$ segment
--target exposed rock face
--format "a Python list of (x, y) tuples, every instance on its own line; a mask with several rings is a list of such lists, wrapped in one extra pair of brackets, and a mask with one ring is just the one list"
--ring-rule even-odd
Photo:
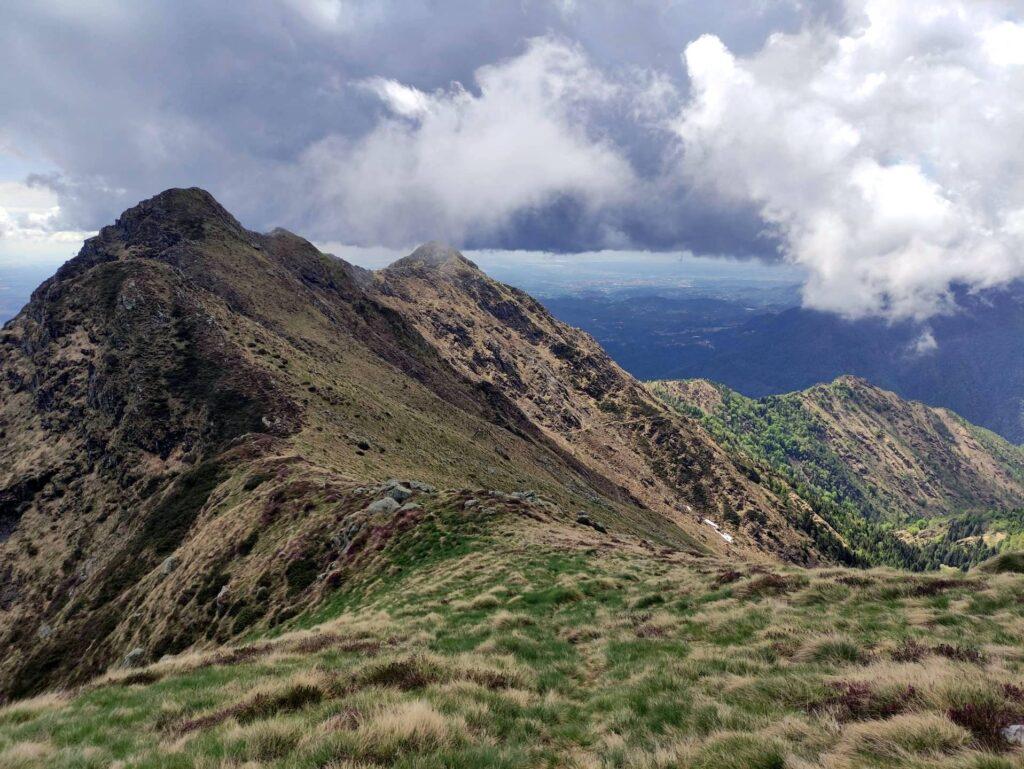
[[(286, 231), (250, 233), (203, 190), (169, 190), (127, 211), (36, 291), (30, 302), (0, 335), (0, 699), (84, 679), (140, 648), (139, 659), (154, 660), (205, 639), (222, 641), (258, 623), (280, 622), (374, 565), (374, 554), (394, 532), (417, 525), (424, 513), (420, 498), (439, 488), (536, 489), (533, 498), (495, 497), (479, 514), (500, 504), (551, 505), (550, 510), (581, 510), (615, 530), (691, 553), (727, 548), (700, 520), (717, 510), (721, 499), (764, 516), (756, 532), (738, 532), (734, 548), (802, 561), (817, 557), (807, 539), (780, 516), (778, 499), (744, 474), (694, 422), (671, 412), (613, 363), (588, 336), (556, 322), (531, 297), (490, 280), (456, 252), (430, 243), (377, 276), (350, 266)], [(394, 475), (416, 481), (366, 488)], [(382, 497), (399, 509), (367, 511)]]

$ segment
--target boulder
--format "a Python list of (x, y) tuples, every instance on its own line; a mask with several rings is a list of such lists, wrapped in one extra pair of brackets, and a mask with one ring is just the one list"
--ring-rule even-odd
[(397, 485), (390, 488), (388, 492), (389, 496), (397, 502), (401, 503), (404, 502), (412, 496), (412, 491), (404, 486), (400, 485)]
[(1016, 745), (1024, 746), (1024, 724), (1015, 724), (1005, 727), (1001, 732), (1003, 738), (1009, 743)]
[(400, 505), (393, 497), (387, 496), (374, 502), (367, 506), (366, 512), (371, 514), (382, 513), (391, 513), (396, 511)]
[(581, 513), (577, 515), (576, 522), (577, 524), (587, 526), (601, 533), (606, 533), (607, 529), (600, 523), (591, 519), (586, 513)]

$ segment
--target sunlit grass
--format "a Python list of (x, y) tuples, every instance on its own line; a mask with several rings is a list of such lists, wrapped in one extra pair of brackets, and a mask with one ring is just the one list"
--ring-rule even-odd
[(476, 546), (430, 556), (418, 567), (332, 599), (262, 640), (254, 639), (237, 651), (213, 648), (169, 658), (141, 671), (115, 671), (70, 696), (44, 696), (0, 709), (0, 766), (23, 767), (496, 767), (762, 767), (1009, 766), (1019, 758), (997, 736), (1003, 721), (1024, 722), (1024, 604), (1019, 599), (1024, 582), (1016, 574), (969, 575), (963, 584), (924, 586), (895, 573), (742, 569), (734, 578), (735, 564), (660, 558), (632, 545), (584, 554), (547, 545), (542, 530), (527, 540), (475, 532)]

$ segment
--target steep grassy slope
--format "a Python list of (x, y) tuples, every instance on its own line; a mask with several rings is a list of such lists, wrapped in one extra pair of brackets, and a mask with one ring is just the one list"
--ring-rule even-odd
[(331, 526), (348, 525), (347, 516), (369, 502), (352, 489), (397, 475), (435, 484), (537, 490), (560, 499), (567, 507), (681, 546), (694, 542), (679, 526), (638, 507), (555, 446), (507, 398), (454, 372), (404, 318), (364, 294), (355, 271), (287, 232), (248, 233), (205, 192), (174, 189), (141, 204), (84, 245), (81, 253), (35, 293), (30, 304), (3, 329), (0, 368), (0, 661), (0, 692), (17, 695), (94, 673), (137, 646), (148, 659), (206, 637), (225, 638), (241, 626), (236, 616), (272, 623), (279, 612), (315, 598), (314, 585), (295, 590), (289, 576), (296, 562), (321, 579), (344, 554), (331, 545)]
[[(1000, 544), (1018, 547), (1024, 518), (1018, 511), (1024, 503), (1024, 451), (948, 411), (908, 401), (854, 377), (846, 377), (797, 393), (754, 400), (703, 380), (654, 382), (649, 387), (663, 400), (702, 419), (715, 438), (735, 452), (783, 474), (841, 530), (863, 541), (894, 531), (906, 542), (918, 546), (922, 554), (890, 552), (897, 558), (923, 559), (923, 564), (972, 562), (988, 556), (988, 548)], [(863, 522), (869, 529), (855, 531)]]
[(377, 553), (378, 578), (342, 584), (327, 603), (284, 624), (270, 637), (255, 635), (233, 646), (204, 648), (145, 667), (113, 671), (72, 693), (47, 695), (0, 709), (0, 765), (7, 767), (162, 767), (347, 767), (589, 767), (718, 769), (884, 767), (1007, 769), (1020, 766), (1020, 756), (1001, 734), (1003, 728), (1024, 719), (1022, 576), (1016, 573), (912, 576), (884, 570), (766, 568), (667, 551), (630, 536), (613, 537), (567, 523), (545, 505), (483, 494), (441, 493), (422, 496), (423, 524), (389, 540)]
[[(201, 190), (171, 190), (127, 212), (41, 288), (0, 337), (0, 689), (0, 767), (514, 767), (1005, 767), (1020, 763), (1000, 730), (1024, 719), (1021, 580), (1017, 560), (1003, 557), (976, 574), (915, 576), (886, 570), (855, 572), (820, 564), (850, 555), (817, 499), (765, 455), (717, 444), (697, 413), (679, 413), (615, 366), (588, 336), (555, 321), (528, 296), (490, 280), (455, 252), (429, 245), (376, 275), (350, 267), (288, 232), (250, 233)], [(1007, 468), (1014, 451), (977, 432), (976, 442)], [(994, 495), (1013, 488), (1011, 476), (979, 487)], [(722, 392), (704, 388), (708, 413)]]
[[(394, 476), (437, 487), (532, 491), (557, 504), (561, 514), (696, 554), (719, 552), (814, 563), (821, 559), (813, 541), (783, 516), (783, 498), (750, 479), (693, 420), (676, 416), (610, 362), (590, 338), (553, 321), (528, 297), (496, 283), (464, 263), (449, 277), (449, 255), (432, 265), (415, 255), (377, 277), (325, 254), (291, 232), (249, 233), (206, 192), (169, 190), (126, 212), (40, 288), (0, 336), (0, 698), (22, 696), (55, 684), (84, 680), (129, 653), (149, 661), (203, 639), (225, 640), (252, 627), (267, 628), (323, 599), (337, 580), (367, 567), (350, 547), (354, 530), (416, 526), (417, 514), (395, 515), (380, 525), (367, 508), (389, 494), (380, 484)], [(725, 536), (702, 520), (717, 511), (720, 497), (754, 516), (750, 527)], [(449, 335), (471, 338), (472, 347), (455, 354)]]

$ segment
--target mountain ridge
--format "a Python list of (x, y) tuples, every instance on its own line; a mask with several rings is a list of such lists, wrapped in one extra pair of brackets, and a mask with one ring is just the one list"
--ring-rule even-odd
[[(782, 517), (783, 504), (731, 463), (698, 424), (663, 407), (646, 389), (611, 360), (590, 335), (560, 323), (537, 301), (520, 290), (489, 279), (470, 262), (450, 251), (432, 267), (428, 261), (409, 257), (377, 272), (380, 299), (412, 319), (419, 329), (459, 371), (476, 380), (491, 383), (508, 396), (551, 437), (593, 469), (606, 474), (646, 506), (679, 521), (689, 519), (700, 524), (708, 515), (717, 516), (717, 505), (708, 501), (726, 495), (739, 512), (756, 511), (756, 520), (770, 520), (772, 524), (733, 532), (735, 541), (747, 540), (750, 534), (770, 540), (788, 528), (796, 535), (787, 541), (755, 542), (800, 561), (814, 545)], [(699, 526), (706, 541), (720, 536)]]
[(560, 299), (549, 302), (566, 318), (588, 330), (620, 356), (633, 375), (645, 380), (708, 378), (753, 398), (805, 389), (850, 372), (904, 397), (944, 406), (974, 423), (996, 432), (1015, 443), (1024, 443), (1024, 355), (1019, 341), (1024, 333), (1024, 283), (1019, 281), (1005, 288), (975, 294), (954, 286), (957, 311), (933, 317), (924, 323), (867, 318), (852, 321), (831, 313), (800, 307), (759, 311), (753, 317), (743, 318), (741, 302), (733, 302), (731, 314), (679, 313), (690, 304), (667, 305), (664, 313), (651, 318), (647, 303), (637, 300), (607, 304), (597, 319), (580, 308), (578, 300)]
[[(448, 248), (434, 245), (377, 273), (358, 270), (287, 231), (250, 233), (194, 191), (172, 191), (140, 205), (84, 245), (79, 258), (43, 285), (0, 335), (0, 766), (25, 767), (413, 767), (842, 767), (858, 765), (1010, 766), (1008, 728), (1024, 715), (1019, 649), (1021, 558), (1012, 551), (967, 571), (915, 574), (890, 568), (848, 569), (848, 563), (935, 567), (925, 530), (898, 532), (828, 502), (797, 474), (771, 462), (773, 445), (707, 414), (732, 408), (756, 428), (776, 411), (707, 382), (644, 385), (623, 371), (588, 334), (558, 322), (527, 294), (492, 280)], [(872, 439), (875, 419), (924, 429), (919, 460), (946, 456), (933, 444), (941, 426), (1008, 468), (1013, 447), (947, 413), (901, 402), (858, 379), (818, 387), (808, 400), (837, 426)], [(782, 400), (780, 446), (804, 445), (804, 470), (821, 457), (829, 422), (795, 395)], [(967, 463), (963, 482), (980, 488), (985, 466)], [(967, 535), (961, 521), (944, 513), (931, 519)]]
[(1024, 508), (1024, 451), (991, 432), (975, 426), (949, 410), (903, 399), (858, 377), (847, 374), (828, 383), (791, 393), (750, 400), (722, 385), (700, 380), (653, 382), (650, 386), (662, 399), (697, 413), (720, 442), (784, 474), (796, 485), (829, 504), (845, 506), (866, 519), (902, 530), (909, 525), (932, 532), (945, 521), (970, 520), (972, 528)]
[[(598, 525), (613, 540), (639, 540), (693, 556), (727, 552), (812, 563), (820, 559), (814, 540), (786, 520), (780, 499), (744, 475), (698, 425), (673, 414), (612, 363), (589, 338), (556, 322), (530, 296), (487, 279), (473, 264), (434, 244), (414, 259), (375, 274), (361, 272), (289, 232), (250, 233), (202, 189), (168, 190), (134, 207), (84, 244), (80, 254), (43, 283), (0, 336), (5, 353), (0, 365), (0, 564), (0, 696), (19, 696), (93, 675), (135, 647), (149, 660), (199, 642), (221, 642), (252, 626), (269, 627), (323, 600), (333, 584), (373, 578), (380, 557), (354, 554), (347, 531), (364, 532), (381, 549), (435, 505), (395, 517), (369, 509), (388, 495), (384, 479), (401, 478), (446, 491), (440, 515), (467, 489), (525, 494), (487, 506), (505, 514), (516, 510), (572, 528)], [(704, 522), (721, 494), (758, 514), (727, 538)], [(448, 321), (426, 312), (439, 287), (449, 293)], [(530, 398), (523, 384), (544, 382), (546, 398)], [(461, 336), (474, 342), (456, 355), (450, 340)], [(601, 464), (616, 453), (623, 458), (613, 473)], [(601, 428), (587, 433), (581, 415)]]

